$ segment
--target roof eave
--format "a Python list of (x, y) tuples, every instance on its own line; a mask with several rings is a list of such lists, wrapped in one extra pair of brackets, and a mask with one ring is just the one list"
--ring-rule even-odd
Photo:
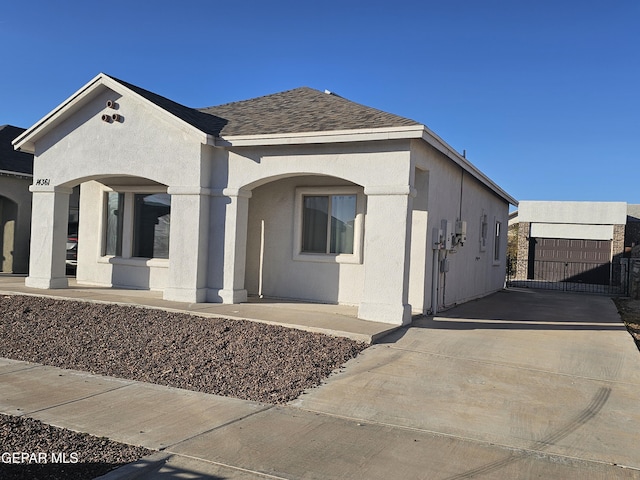
[(217, 146), (234, 147), (261, 146), (289, 145), (331, 143), (359, 142), (368, 141), (421, 138), (424, 126), (419, 125), (411, 126), (389, 127), (378, 128), (322, 131), (291, 133), (282, 133), (247, 135), (223, 135), (217, 139)]
[(35, 154), (35, 140), (47, 131), (49, 126), (57, 120), (61, 118), (81, 100), (93, 86), (99, 82), (103, 74), (101, 73), (87, 83), (50, 112), (43, 117), (32, 126), (23, 132), (23, 133), (11, 142), (15, 150)]
[(518, 206), (518, 201), (501, 188), (474, 165), (457, 152), (431, 130), (424, 126), (422, 139), (437, 150), (444, 154), (455, 163), (472, 175), (496, 194), (501, 197), (511, 205)]
[(0, 170), (0, 176), (9, 176), (21, 178), (29, 179), (33, 178), (33, 175), (29, 173), (25, 172), (20, 172), (9, 170)]

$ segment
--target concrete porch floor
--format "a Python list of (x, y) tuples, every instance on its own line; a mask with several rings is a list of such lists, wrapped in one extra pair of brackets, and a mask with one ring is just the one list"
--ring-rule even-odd
[(311, 303), (285, 300), (250, 297), (246, 304), (187, 303), (162, 300), (162, 292), (155, 291), (79, 285), (73, 277), (69, 277), (69, 287), (64, 289), (35, 289), (24, 286), (25, 275), (0, 274), (0, 294), (36, 295), (50, 298), (129, 305), (178, 312), (183, 312), (206, 317), (249, 320), (348, 338), (367, 343), (373, 343), (401, 326), (362, 320), (357, 318), (357, 307), (353, 306)]

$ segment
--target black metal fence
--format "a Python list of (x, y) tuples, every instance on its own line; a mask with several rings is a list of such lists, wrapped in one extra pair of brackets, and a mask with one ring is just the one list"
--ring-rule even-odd
[(507, 262), (506, 283), (507, 287), (518, 287), (592, 293), (610, 295), (628, 295), (628, 269), (625, 261), (616, 261), (603, 264), (597, 264), (582, 262), (550, 261), (519, 259), (508, 257)]

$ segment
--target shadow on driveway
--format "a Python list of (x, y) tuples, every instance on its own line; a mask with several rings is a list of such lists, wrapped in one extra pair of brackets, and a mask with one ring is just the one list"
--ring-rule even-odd
[(433, 317), (429, 316), (414, 317), (412, 324), (388, 335), (376, 342), (382, 344), (394, 343), (401, 339), (410, 328), (444, 330), (474, 330), (479, 329), (549, 331), (625, 331), (626, 329), (611, 298), (606, 296), (577, 293), (513, 288), (500, 291), (485, 297), (456, 306)]

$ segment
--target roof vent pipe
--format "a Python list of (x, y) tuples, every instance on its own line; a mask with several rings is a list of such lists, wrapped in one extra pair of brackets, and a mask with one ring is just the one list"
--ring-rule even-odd
[(109, 123), (111, 123), (112, 119), (112, 117), (111, 116), (107, 114), (103, 114), (101, 117), (102, 121)]
[(115, 113), (111, 116), (114, 122), (120, 122), (122, 118), (120, 114)]
[(114, 101), (116, 100), (109, 100), (106, 102), (106, 106), (107, 108), (116, 109), (117, 107), (117, 103)]

